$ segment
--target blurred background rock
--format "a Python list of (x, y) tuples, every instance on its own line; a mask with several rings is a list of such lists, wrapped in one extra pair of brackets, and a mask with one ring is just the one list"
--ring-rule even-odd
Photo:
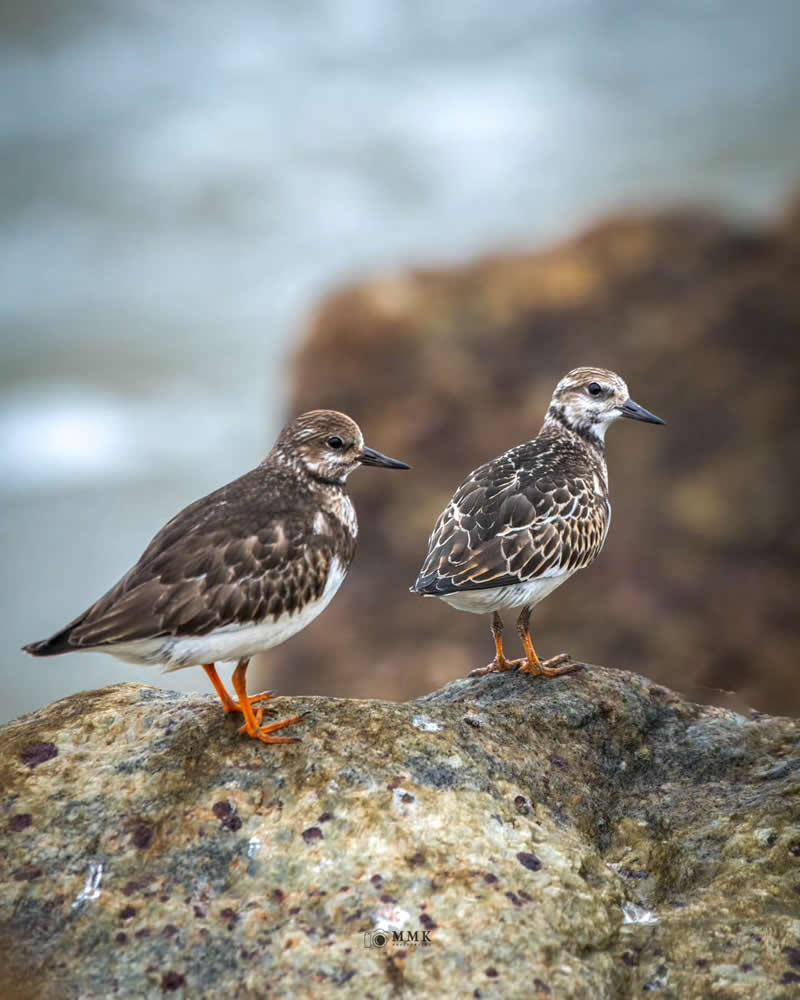
[(205, 690), (195, 669), (164, 676), (92, 654), (33, 663), (18, 648), (64, 623), (115, 581), (174, 511), (258, 462), (289, 412), (327, 404), (353, 412), (374, 445), (414, 464), (406, 477), (361, 473), (352, 481), (362, 523), (360, 556), (335, 605), (305, 634), (263, 658), (265, 676), (285, 691), (406, 698), (489, 659), (487, 621), (408, 594), (434, 518), (466, 470), (535, 432), (556, 378), (577, 363), (607, 364), (624, 374), (636, 399), (668, 420), (667, 428), (618, 426), (608, 435), (614, 520), (602, 558), (536, 611), (533, 634), (543, 655), (569, 649), (579, 657), (640, 670), (698, 698), (725, 698), (785, 713), (800, 711), (797, 684), (796, 392), (800, 223), (784, 206), (800, 172), (800, 10), (792, 0), (760, 5), (686, 0), (655, 11), (631, 0), (422, 4), (335, 0), (292, 5), (235, 1), (208, 9), (186, 2), (0, 4), (0, 460), (3, 719), (75, 690), (127, 679)]

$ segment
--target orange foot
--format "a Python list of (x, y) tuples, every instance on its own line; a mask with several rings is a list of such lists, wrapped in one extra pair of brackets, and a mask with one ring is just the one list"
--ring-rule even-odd
[(246, 657), (238, 662), (233, 674), (232, 683), (238, 698), (245, 721), (239, 732), (269, 744), (288, 744), (302, 741), (297, 737), (273, 736), (271, 734), (301, 721), (305, 715), (298, 715), (263, 726), (261, 724), (265, 708), (260, 708), (254, 713), (251, 702), (251, 697), (246, 694), (246, 672), (249, 661)]
[(269, 744), (288, 744), (302, 742), (301, 738), (282, 736), (271, 736), (272, 733), (302, 721), (308, 713), (298, 715), (263, 726), (261, 724), (264, 710), (260, 709), (253, 714), (251, 709), (252, 719), (248, 719), (248, 713), (245, 713), (246, 722), (239, 730), (239, 734), (246, 734), (253, 738)]
[(523, 659), (520, 663), (520, 672), (528, 673), (534, 676), (559, 676), (583, 669), (583, 664), (575, 662), (568, 662), (571, 658), (569, 654), (563, 653), (540, 662), (534, 653), (535, 659)]
[(504, 657), (500, 658), (496, 656), (491, 663), (484, 667), (476, 668), (469, 672), (468, 677), (474, 677), (483, 676), (495, 672), (505, 672), (517, 668), (522, 668), (528, 663), (524, 658), (513, 660), (509, 660)]
[[(232, 699), (218, 675), (214, 664), (206, 664), (202, 666), (216, 691), (226, 713), (240, 712), (244, 714), (244, 710), (241, 706), (241, 700)], [(265, 691), (257, 694), (245, 696), (250, 706), (259, 702), (268, 700), (275, 697), (276, 691)], [(272, 713), (273, 709), (264, 709), (264, 710)]]

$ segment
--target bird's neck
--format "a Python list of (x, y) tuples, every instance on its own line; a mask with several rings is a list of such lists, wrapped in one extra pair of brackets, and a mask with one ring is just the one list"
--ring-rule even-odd
[(540, 432), (540, 436), (547, 437), (566, 437), (593, 450), (604, 463), (605, 459), (605, 432), (607, 425), (601, 422), (576, 422), (569, 419), (562, 405), (556, 403), (550, 405), (547, 411), (544, 423)]

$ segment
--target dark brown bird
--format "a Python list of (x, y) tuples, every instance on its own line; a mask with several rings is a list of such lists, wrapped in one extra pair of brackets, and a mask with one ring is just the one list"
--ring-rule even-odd
[[(273, 692), (246, 695), (246, 671), (251, 656), (285, 641), (316, 618), (325, 609), (343, 581), (356, 551), (357, 519), (345, 486), (348, 475), (360, 465), (405, 469), (410, 467), (365, 446), (359, 426), (342, 412), (319, 410), (299, 415), (281, 433), (272, 450), (258, 467), (185, 508), (159, 531), (134, 567), (89, 609), (50, 638), (24, 647), (32, 656), (50, 656), (77, 650), (105, 652), (137, 664), (160, 664), (168, 671), (202, 664), (227, 712), (241, 711), (245, 721), (240, 731), (266, 743), (292, 743), (295, 738), (271, 734), (301, 720), (300, 715), (261, 726), (264, 709), (251, 707), (274, 696)], [(215, 670), (216, 661), (238, 661), (231, 680), (238, 700), (231, 698)]]
[[(606, 369), (583, 367), (571, 371), (557, 384), (539, 435), (474, 470), (459, 488), (439, 518), (430, 537), (427, 556), (411, 592), (438, 597), (459, 610), (491, 614), (496, 656), (488, 666), (471, 671), (473, 676), (517, 667), (529, 673), (556, 676), (578, 668), (565, 653), (541, 663), (534, 649), (529, 628), (530, 610), (577, 571), (592, 563), (604, 545), (611, 515), (604, 437), (608, 426), (620, 416), (663, 425), (663, 421), (631, 400), (624, 380)], [(503, 654), (501, 609), (521, 608), (517, 625), (526, 655), (523, 659), (508, 661)]]

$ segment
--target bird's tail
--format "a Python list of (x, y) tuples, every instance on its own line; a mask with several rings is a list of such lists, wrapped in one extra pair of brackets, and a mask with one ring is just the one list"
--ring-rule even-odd
[(71, 651), (75, 648), (69, 641), (73, 626), (69, 625), (50, 637), (39, 641), (33, 642), (22, 647), (23, 651), (34, 656), (40, 657), (57, 655)]

